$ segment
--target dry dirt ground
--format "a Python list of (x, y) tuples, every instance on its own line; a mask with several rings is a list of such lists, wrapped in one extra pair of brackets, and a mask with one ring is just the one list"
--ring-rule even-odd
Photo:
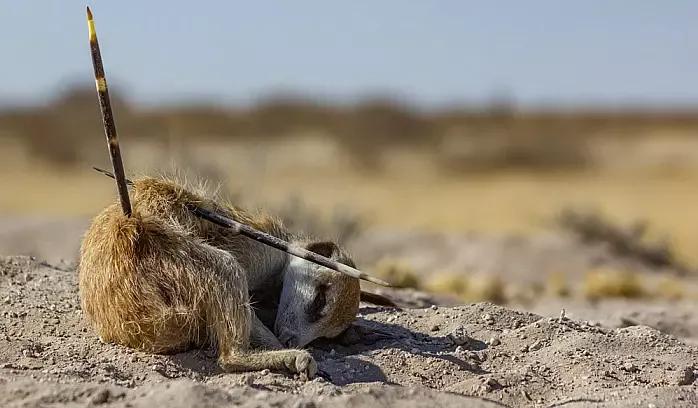
[(101, 344), (86, 323), (80, 310), (74, 266), (63, 264), (54, 265), (27, 257), (0, 257), (0, 406), (15, 407), (62, 406), (103, 406), (132, 407), (161, 406), (185, 407), (192, 406), (306, 407), (363, 406), (447, 407), (550, 406), (581, 407), (657, 406), (698, 406), (698, 346), (690, 341), (632, 321), (625, 321), (620, 328), (567, 317), (547, 317), (484, 303), (450, 307), (437, 306), (399, 310), (363, 306), (354, 327), (339, 340), (315, 342), (310, 349), (319, 363), (320, 377), (307, 382), (282, 373), (227, 374), (220, 371), (210, 350), (201, 350), (166, 356), (148, 354), (109, 344)]

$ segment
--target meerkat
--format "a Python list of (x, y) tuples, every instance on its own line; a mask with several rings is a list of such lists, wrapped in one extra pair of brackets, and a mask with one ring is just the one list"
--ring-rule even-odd
[(307, 237), (289, 232), (280, 220), (267, 214), (249, 212), (235, 206), (219, 204), (220, 200), (210, 196), (204, 189), (187, 188), (174, 181), (163, 178), (141, 178), (133, 182), (132, 192), (134, 208), (140, 212), (172, 219), (208, 243), (232, 254), (246, 273), (249, 293), (256, 313), (265, 326), (272, 329), (281, 344), (290, 347), (303, 347), (313, 340), (321, 337), (332, 338), (344, 331), (354, 320), (361, 300), (383, 305), (395, 306), (389, 299), (361, 290), (359, 279), (337, 272), (256, 242), (237, 234), (233, 230), (220, 227), (195, 216), (187, 209), (192, 203), (245, 224), (340, 263), (354, 267), (354, 262), (345, 250), (333, 242), (313, 240)]
[[(335, 244), (302, 240), (288, 233), (281, 224), (269, 217), (254, 217), (234, 207), (219, 205), (203, 196), (191, 192), (172, 182), (147, 178), (133, 182), (134, 198), (132, 207), (124, 171), (92, 14), (88, 7), (87, 12), (90, 46), (100, 107), (120, 201), (106, 208), (91, 222), (81, 245), (78, 271), (81, 306), (101, 340), (158, 353), (171, 353), (195, 347), (217, 347), (221, 368), (230, 371), (285, 369), (311, 378), (316, 374), (317, 364), (306, 350), (282, 349), (283, 345), (301, 347), (316, 337), (337, 335), (354, 319), (361, 295), (358, 278), (382, 282), (340, 262), (351, 262)], [(278, 302), (270, 302), (269, 311), (275, 314), (273, 328), (279, 338), (253, 313), (250, 296), (270, 291), (273, 299), (279, 291)], [(239, 232), (285, 252), (281, 252), (238, 235)], [(202, 219), (204, 211), (210, 212), (206, 221)], [(299, 257), (293, 259), (285, 251)]]
[(86, 233), (81, 247), (79, 269), (79, 287), (82, 308), (101, 340), (156, 353), (173, 353), (196, 347), (216, 346), (220, 365), (226, 371), (243, 371), (268, 369), (277, 370), (285, 369), (311, 377), (315, 375), (317, 366), (311, 355), (305, 350), (253, 350), (257, 348), (279, 349), (280, 345), (253, 313), (249, 300), (246, 273), (232, 254), (209, 244), (185, 230), (182, 226), (159, 217), (134, 211), (130, 216), (123, 215), (117, 205), (111, 205), (96, 217)]
[[(353, 267), (354, 263), (344, 250), (333, 242), (315, 241), (289, 233), (279, 220), (265, 214), (253, 214), (236, 207), (221, 204), (201, 192), (196, 192), (170, 180), (145, 177), (132, 182), (133, 217), (123, 216), (115, 203), (97, 216), (85, 235), (81, 249), (79, 268), (80, 293), (83, 309), (102, 340), (154, 352), (174, 352), (193, 347), (203, 347), (217, 342), (222, 368), (233, 371), (259, 369), (287, 369), (310, 376), (315, 374), (316, 364), (307, 352), (292, 349), (275, 352), (251, 352), (251, 348), (278, 349), (285, 347), (303, 347), (319, 337), (332, 338), (343, 332), (354, 321), (362, 298), (381, 303), (381, 297), (361, 291), (359, 279), (325, 268), (254, 241), (195, 216), (188, 208), (192, 203), (241, 222), (324, 256)], [(224, 332), (239, 324), (232, 334)], [(237, 336), (249, 339), (241, 344)], [(230, 363), (231, 355), (235, 357), (235, 364)]]

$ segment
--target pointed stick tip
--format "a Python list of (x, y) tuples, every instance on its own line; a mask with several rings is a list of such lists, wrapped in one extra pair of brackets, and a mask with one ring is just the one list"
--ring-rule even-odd
[(93, 20), (93, 15), (89, 6), (86, 7), (87, 16), (88, 20)]

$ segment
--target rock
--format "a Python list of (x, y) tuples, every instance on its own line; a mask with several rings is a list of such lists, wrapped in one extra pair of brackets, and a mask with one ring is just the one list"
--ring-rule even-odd
[(99, 405), (108, 402), (110, 395), (110, 393), (108, 389), (103, 389), (97, 392), (91, 399), (91, 403), (94, 405)]
[(436, 331), (440, 330), (440, 329), (439, 325), (435, 324), (430, 327), (430, 331)]
[(499, 338), (497, 337), (492, 337), (488, 340), (487, 344), (491, 346), (497, 346), (501, 344), (501, 342)]
[(679, 371), (676, 380), (677, 385), (682, 386), (687, 385), (691, 385), (695, 381), (696, 377), (693, 367), (687, 367)]
[(541, 341), (539, 339), (532, 344), (528, 346), (528, 351), (536, 351), (542, 348), (543, 345)]
[(458, 346), (467, 345), (473, 342), (473, 339), (467, 335), (463, 326), (457, 326), (452, 332), (447, 335), (448, 339), (454, 344)]
[(243, 385), (250, 386), (250, 387), (254, 385), (254, 381), (255, 379), (253, 374), (248, 374), (250, 375), (246, 375), (242, 376), (241, 380), (241, 384)]
[(634, 372), (638, 372), (639, 370), (639, 368), (634, 364), (630, 362), (627, 362), (623, 364), (621, 368), (625, 371), (632, 373)]
[(484, 388), (486, 392), (490, 392), (497, 389), (501, 389), (502, 387), (500, 383), (495, 379), (491, 377), (484, 381)]

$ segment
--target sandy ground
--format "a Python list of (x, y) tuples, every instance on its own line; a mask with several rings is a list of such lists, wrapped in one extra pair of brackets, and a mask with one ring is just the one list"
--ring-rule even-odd
[[(484, 303), (447, 307), (439, 306), (399, 310), (363, 306), (354, 327), (339, 339), (314, 343), (310, 349), (318, 362), (321, 376), (309, 382), (281, 373), (226, 374), (220, 371), (210, 350), (198, 350), (166, 356), (143, 353), (110, 344), (101, 344), (86, 324), (79, 306), (75, 269), (69, 265), (54, 265), (27, 257), (5, 257), (0, 263), (0, 406), (17, 407), (59, 406), (243, 406), (257, 407), (278, 406), (309, 407), (359, 406), (454, 407), (541, 406), (592, 407), (645, 406), (696, 406), (698, 402), (698, 349), (693, 338), (697, 332), (695, 315), (688, 304), (685, 309), (664, 307), (661, 320), (673, 335), (642, 324), (642, 319), (654, 315), (638, 313), (633, 320), (616, 323), (576, 319), (585, 311), (575, 312), (574, 318), (547, 317)], [(682, 312), (692, 315), (692, 319), (681, 319)]]

